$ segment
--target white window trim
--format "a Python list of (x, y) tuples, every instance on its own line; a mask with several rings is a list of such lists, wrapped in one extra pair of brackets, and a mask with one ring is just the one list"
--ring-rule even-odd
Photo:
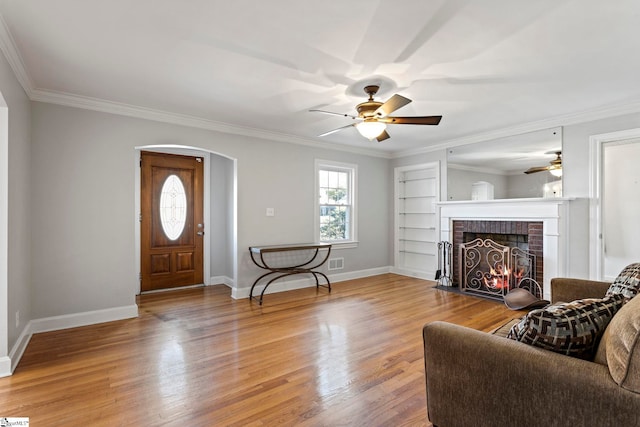
[(314, 237), (316, 242), (320, 242), (320, 205), (319, 200), (320, 196), (319, 191), (319, 170), (323, 169), (328, 170), (333, 170), (346, 171), (350, 172), (351, 196), (351, 221), (350, 225), (351, 235), (349, 240), (341, 241), (326, 241), (332, 244), (333, 249), (341, 249), (354, 248), (358, 247), (358, 229), (357, 224), (358, 220), (357, 209), (358, 202), (357, 191), (358, 186), (357, 184), (358, 166), (355, 164), (344, 163), (327, 160), (316, 159), (314, 172), (315, 176), (314, 183), (315, 187), (314, 192), (315, 196), (314, 213)]

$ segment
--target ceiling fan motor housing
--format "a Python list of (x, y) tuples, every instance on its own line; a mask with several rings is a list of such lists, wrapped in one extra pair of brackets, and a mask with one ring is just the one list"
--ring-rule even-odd
[(378, 92), (379, 86), (375, 85), (371, 85), (364, 88), (364, 92), (369, 95), (369, 99), (366, 101), (357, 105), (356, 109), (360, 118), (369, 118), (373, 117), (375, 112), (383, 103), (379, 102), (373, 100), (373, 96)]

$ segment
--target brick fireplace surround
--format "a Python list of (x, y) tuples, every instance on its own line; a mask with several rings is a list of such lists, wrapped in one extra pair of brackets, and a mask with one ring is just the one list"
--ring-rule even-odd
[(542, 287), (543, 279), (543, 268), (544, 263), (543, 250), (543, 221), (516, 221), (470, 220), (453, 220), (453, 224), (452, 228), (453, 232), (453, 264), (452, 269), (454, 286), (458, 286), (459, 256), (460, 245), (464, 242), (464, 233), (514, 235), (527, 236), (528, 240), (528, 251), (536, 256), (536, 277), (534, 278)]
[[(543, 280), (539, 282), (543, 289), (544, 299), (550, 300), (550, 280), (555, 277), (566, 277), (567, 271), (569, 232), (579, 226), (576, 219), (583, 218), (588, 219), (588, 206), (586, 199), (562, 198), (542, 198), (538, 199), (501, 199), (481, 201), (447, 201), (437, 203), (440, 219), (439, 240), (453, 243), (454, 233), (453, 223), (459, 221), (513, 222), (542, 223), (542, 257), (537, 257), (543, 265), (541, 272)], [(578, 232), (588, 229), (586, 224), (580, 224)], [(573, 217), (571, 228), (569, 219), (574, 212), (580, 214)], [(457, 248), (454, 247), (452, 255), (457, 255)], [(535, 246), (538, 242), (539, 234), (534, 241)], [(453, 275), (458, 273), (452, 269)]]

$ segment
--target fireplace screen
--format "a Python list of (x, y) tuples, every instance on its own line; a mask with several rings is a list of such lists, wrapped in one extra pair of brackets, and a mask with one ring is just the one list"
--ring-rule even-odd
[(490, 239), (477, 238), (470, 242), (460, 245), (459, 262), (459, 282), (461, 291), (501, 300), (512, 289), (518, 287), (525, 288), (538, 297), (542, 297), (542, 289), (535, 280), (536, 259), (534, 254), (516, 247), (512, 247), (501, 245)]

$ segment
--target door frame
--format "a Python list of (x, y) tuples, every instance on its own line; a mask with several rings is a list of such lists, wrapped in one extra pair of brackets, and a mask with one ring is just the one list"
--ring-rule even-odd
[(211, 164), (210, 159), (211, 154), (227, 158), (233, 161), (233, 191), (231, 235), (232, 245), (231, 251), (232, 263), (232, 272), (231, 283), (224, 284), (234, 289), (237, 282), (237, 183), (237, 160), (230, 157), (210, 150), (195, 147), (172, 144), (168, 145), (156, 145), (136, 146), (134, 154), (134, 165), (135, 175), (134, 186), (135, 192), (134, 215), (135, 251), (135, 264), (138, 275), (136, 279), (136, 295), (140, 294), (141, 290), (140, 272), (141, 254), (141, 228), (139, 218), (141, 210), (141, 180), (140, 151), (148, 151), (169, 154), (200, 156), (204, 158), (203, 208), (203, 218), (205, 226), (205, 234), (203, 249), (203, 282), (205, 286), (211, 285), (211, 236), (206, 230), (210, 228), (211, 215), (210, 208), (211, 204), (210, 171)]
[(635, 128), (626, 130), (590, 136), (589, 141), (589, 156), (590, 160), (589, 173), (589, 209), (590, 231), (589, 242), (590, 264), (589, 273), (591, 278), (595, 280), (612, 280), (614, 279), (604, 277), (604, 252), (602, 234), (603, 230), (602, 203), (601, 205), (603, 170), (602, 166), (604, 145), (608, 143), (629, 139), (640, 138), (640, 128)]

